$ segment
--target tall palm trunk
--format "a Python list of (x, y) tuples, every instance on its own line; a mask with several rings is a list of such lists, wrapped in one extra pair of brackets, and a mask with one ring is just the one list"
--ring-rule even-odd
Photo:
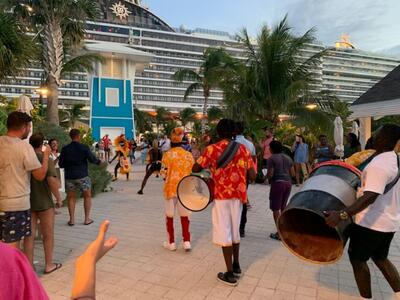
[(47, 118), (48, 122), (59, 126), (58, 105), (58, 100), (59, 88), (61, 81), (61, 73), (64, 54), (63, 49), (63, 40), (61, 28), (59, 20), (53, 19), (50, 18), (44, 26), (42, 33), (43, 51), (44, 51), (43, 62), (44, 70), (48, 87), (47, 110)]
[(207, 86), (208, 85), (204, 85), (203, 87), (204, 91), (204, 98), (203, 113), (203, 117), (201, 121), (201, 130), (202, 134), (205, 134), (207, 122), (208, 103), (209, 95), (210, 97), (210, 92)]
[(47, 87), (48, 91), (47, 102), (47, 113), (46, 118), (48, 122), (59, 126), (58, 102), (59, 92), (59, 86), (54, 79), (54, 77), (49, 76), (47, 80)]

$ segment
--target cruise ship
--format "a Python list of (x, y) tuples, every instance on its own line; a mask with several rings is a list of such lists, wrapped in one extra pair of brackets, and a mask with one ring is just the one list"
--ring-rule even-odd
[[(189, 82), (177, 83), (172, 79), (172, 75), (178, 70), (182, 68), (198, 69), (205, 49), (209, 47), (223, 47), (235, 57), (243, 58), (244, 52), (241, 46), (232, 34), (215, 30), (199, 29), (174, 28), (136, 0), (100, 0), (101, 16), (98, 20), (87, 22), (86, 39), (129, 44), (136, 49), (150, 53), (154, 56), (151, 64), (142, 71), (136, 73), (133, 92), (134, 105), (141, 110), (150, 111), (154, 110), (159, 106), (175, 112), (189, 106), (201, 112), (203, 102), (202, 91), (197, 91), (184, 102), (183, 96)], [(305, 57), (317, 52), (329, 48), (328, 54), (321, 60), (321, 65), (314, 71), (317, 81), (315, 90), (329, 90), (343, 101), (351, 103), (386, 75), (400, 63), (400, 59), (377, 54), (360, 51), (353, 46), (345, 35), (333, 48), (317, 44), (310, 45), (302, 51)], [(42, 84), (43, 72), (39, 66), (33, 64), (25, 73), (13, 79), (6, 85), (0, 85), (0, 94), (9, 98), (17, 97), (22, 94), (30, 95), (34, 98), (40, 97), (34, 92)], [(63, 77), (59, 100), (62, 107), (67, 107), (76, 103), (82, 103), (89, 106), (89, 87), (87, 73), (74, 73)], [(222, 103), (223, 93), (218, 90), (212, 90), (208, 104), (216, 107)]]

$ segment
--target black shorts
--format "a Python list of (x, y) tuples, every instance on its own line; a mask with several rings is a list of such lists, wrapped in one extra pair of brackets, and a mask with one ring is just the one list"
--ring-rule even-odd
[(391, 242), (394, 236), (394, 232), (383, 232), (377, 231), (364, 227), (358, 225), (353, 223), (348, 228), (346, 234), (350, 237), (350, 242), (348, 252), (350, 260), (365, 262), (371, 258), (374, 260), (383, 260), (387, 258), (389, 251)]
[(29, 209), (25, 211), (7, 212), (0, 212), (0, 241), (7, 243), (13, 243), (22, 240), (27, 236), (31, 236), (31, 213)]

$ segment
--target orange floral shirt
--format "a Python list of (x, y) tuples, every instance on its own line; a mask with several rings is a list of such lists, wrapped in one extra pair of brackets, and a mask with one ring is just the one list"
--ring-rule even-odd
[(215, 184), (214, 193), (214, 200), (220, 200), (239, 199), (243, 202), (247, 202), (247, 171), (252, 168), (254, 168), (254, 163), (249, 152), (244, 145), (240, 145), (240, 147), (232, 161), (224, 168), (216, 169), (217, 161), (229, 143), (226, 139), (215, 144), (208, 146), (196, 162), (204, 168), (210, 169)]
[(164, 192), (165, 199), (169, 200), (177, 196), (177, 188), (179, 183), (182, 178), (186, 176), (191, 174), (194, 161), (192, 154), (180, 147), (175, 147), (163, 154), (162, 160), (162, 167), (161, 174), (165, 177)]

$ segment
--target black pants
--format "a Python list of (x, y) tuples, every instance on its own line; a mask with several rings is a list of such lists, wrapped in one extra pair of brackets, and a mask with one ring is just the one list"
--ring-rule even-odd
[[(118, 176), (118, 169), (121, 168), (121, 165), (119, 161), (118, 161), (117, 165), (115, 166), (114, 173), (116, 179)], [(129, 178), (129, 173), (126, 173), (126, 177)]]
[[(243, 207), (241, 216), (241, 220), (239, 230), (240, 228), (240, 233), (244, 233), (246, 224), (247, 222), (247, 208), (248, 210), (247, 204), (248, 204), (247, 202), (243, 204)], [(248, 190), (249, 182), (247, 182), (247, 186), (246, 188), (248, 192)]]
[(246, 224), (247, 222), (247, 203), (244, 203), (243, 206), (241, 217), (240, 227), (239, 230), (240, 228), (240, 233), (244, 233)]

